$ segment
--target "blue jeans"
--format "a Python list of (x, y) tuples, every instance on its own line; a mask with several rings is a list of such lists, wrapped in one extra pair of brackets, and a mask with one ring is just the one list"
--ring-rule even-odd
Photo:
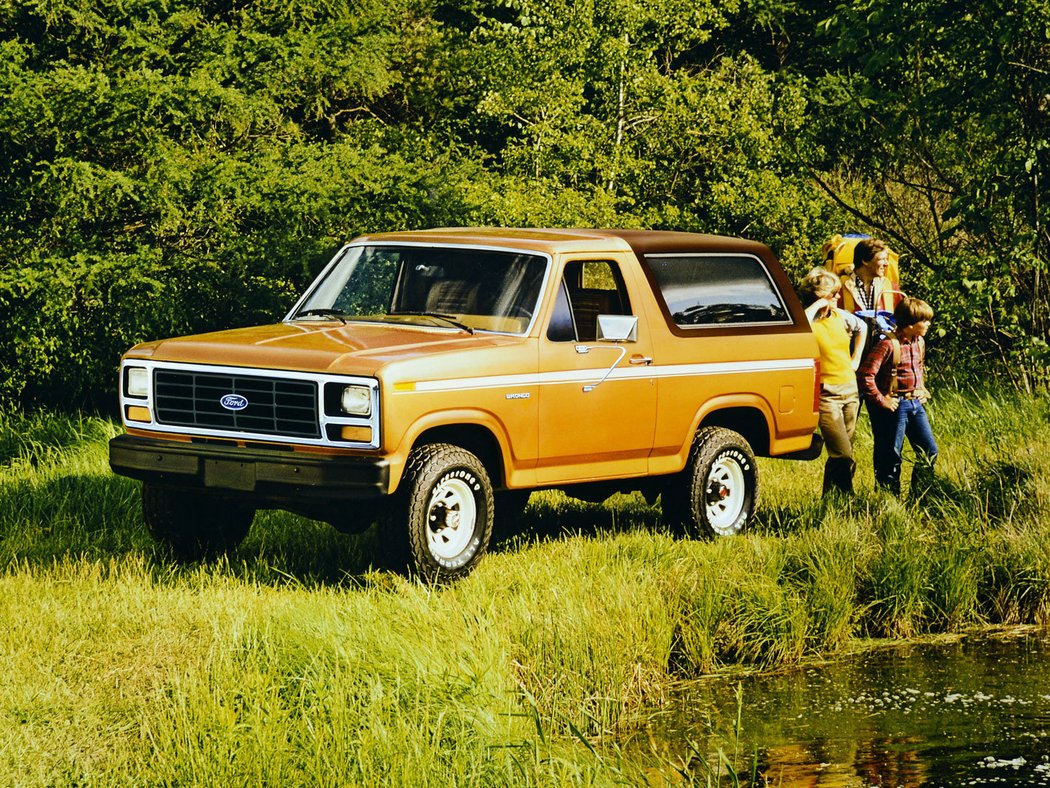
[(916, 483), (921, 486), (929, 481), (938, 450), (923, 403), (917, 399), (901, 399), (897, 411), (890, 411), (874, 403), (865, 401), (871, 423), (874, 442), (874, 472), (876, 484), (886, 488), (899, 496), (901, 489), (900, 481), (903, 445), (906, 436), (916, 455), (916, 464), (912, 479), (913, 495), (916, 491)]

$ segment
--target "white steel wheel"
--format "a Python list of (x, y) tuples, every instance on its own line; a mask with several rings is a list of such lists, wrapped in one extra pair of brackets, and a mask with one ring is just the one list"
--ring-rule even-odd
[(383, 515), (384, 550), (391, 561), (399, 567), (406, 567), (425, 580), (439, 582), (456, 579), (469, 573), (486, 552), (492, 533), (494, 508), (492, 486), (486, 469), (479, 458), (468, 450), (450, 444), (438, 443), (419, 446), (410, 453), (405, 472), (391, 506), (385, 507)]
[(757, 464), (748, 441), (734, 431), (720, 427), (704, 427), (699, 430), (694, 438), (687, 467), (669, 480), (662, 493), (662, 505), (665, 521), (674, 528), (681, 528), (687, 533), (709, 538), (731, 536), (745, 530), (757, 505), (759, 488)]
[(719, 535), (730, 535), (740, 529), (734, 527), (738, 522), (748, 497), (744, 470), (738, 458), (730, 455), (723, 455), (712, 465), (708, 476), (704, 494), (708, 522), (712, 530)]
[(427, 517), (427, 543), (432, 554), (440, 560), (452, 560), (461, 554), (474, 536), (477, 528), (477, 508), (473, 491), (464, 479), (456, 477), (446, 477), (433, 489), (428, 506)]

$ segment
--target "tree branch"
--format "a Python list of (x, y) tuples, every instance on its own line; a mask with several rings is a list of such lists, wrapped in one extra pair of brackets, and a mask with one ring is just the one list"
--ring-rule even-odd
[(793, 151), (799, 163), (805, 168), (809, 175), (826, 194), (837, 204), (849, 213), (866, 224), (881, 231), (885, 235), (894, 239), (899, 242), (901, 246), (911, 253), (916, 260), (926, 267), (932, 267), (927, 254), (898, 232), (892, 229), (884, 223), (858, 209), (857, 207), (846, 202), (819, 174), (816, 169), (802, 158), (792, 142)]

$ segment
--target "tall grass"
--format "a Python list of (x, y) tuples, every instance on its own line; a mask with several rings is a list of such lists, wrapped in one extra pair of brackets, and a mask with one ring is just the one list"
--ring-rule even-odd
[[(658, 529), (659, 511), (635, 496), (619, 496), (603, 506), (582, 504), (553, 493), (534, 494), (528, 513), (542, 534), (497, 545), (472, 576), (449, 588), (428, 588), (369, 567), (375, 533), (352, 537), (286, 513), (261, 513), (245, 543), (224, 562), (178, 567), (151, 543), (140, 520), (137, 485), (108, 473), (105, 441), (116, 429), (106, 420), (44, 416), (0, 419), (0, 784), (306, 784), (535, 785), (707, 781), (748, 771), (745, 756), (661, 746), (621, 748), (680, 680), (704, 673), (779, 666), (852, 648), (858, 638), (910, 636), (996, 623), (1050, 623), (1050, 444), (1046, 400), (957, 393), (934, 403), (934, 422), (941, 448), (938, 483), (920, 499), (899, 501), (872, 492), (870, 470), (860, 475), (855, 499), (818, 499), (821, 465), (762, 460), (764, 507), (751, 534), (710, 544), (677, 539)], [(869, 467), (870, 437), (861, 430), (861, 468)]]

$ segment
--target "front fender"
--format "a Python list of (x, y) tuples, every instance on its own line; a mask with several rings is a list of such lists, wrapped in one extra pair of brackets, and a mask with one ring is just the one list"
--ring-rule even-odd
[[(428, 436), (441, 436), (439, 440), (458, 444), (455, 433), (457, 428), (464, 433), (471, 429), (481, 429), (488, 433), (498, 450), (501, 464), (508, 488), (534, 485), (534, 471), (530, 479), (528, 469), (521, 469), (521, 459), (515, 456), (508, 430), (502, 421), (493, 413), (481, 409), (465, 408), (428, 413), (412, 423), (397, 446), (387, 456), (389, 463), (389, 490), (394, 493), (399, 486), (409, 454), (417, 444), (428, 441)], [(490, 473), (495, 477), (496, 469), (489, 469)]]

